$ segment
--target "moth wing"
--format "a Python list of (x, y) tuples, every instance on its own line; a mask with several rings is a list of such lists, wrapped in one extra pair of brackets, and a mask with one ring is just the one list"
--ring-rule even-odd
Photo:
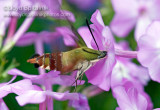
[[(74, 36), (70, 36), (73, 37), (73, 38), (77, 44), (79, 48), (80, 47), (87, 47), (87, 46), (83, 39), (77, 31), (77, 30), (73, 25), (73, 24), (68, 18), (68, 16), (64, 16), (67, 21), (69, 24), (73, 33), (74, 33)], [(61, 13), (63, 13), (63, 15), (65, 15), (63, 9), (62, 11), (62, 7), (60, 7)], [(61, 2), (58, 0), (56, 1), (60, 4), (58, 5), (61, 6)]]
[(73, 26), (72, 22), (69, 21), (67, 17), (66, 17), (69, 24), (74, 35), (74, 36), (71, 37), (75, 40), (75, 41), (79, 47), (87, 47), (87, 46), (83, 39), (77, 31), (77, 29)]

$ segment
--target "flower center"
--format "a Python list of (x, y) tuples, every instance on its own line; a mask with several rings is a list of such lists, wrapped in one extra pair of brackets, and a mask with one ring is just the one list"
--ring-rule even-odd
[(146, 7), (142, 6), (144, 7), (140, 7), (139, 10), (139, 15), (144, 15), (148, 12), (147, 11)]

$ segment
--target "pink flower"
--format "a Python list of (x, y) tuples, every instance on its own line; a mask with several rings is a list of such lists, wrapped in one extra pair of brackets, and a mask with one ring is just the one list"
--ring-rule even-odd
[[(88, 79), (88, 82), (99, 87), (104, 90), (108, 91), (110, 88), (110, 79), (112, 70), (115, 63), (114, 47), (113, 42), (113, 37), (111, 32), (110, 31), (109, 27), (106, 27), (103, 22), (100, 11), (99, 10), (95, 10), (97, 11), (92, 15), (91, 20), (91, 22), (94, 24), (91, 24), (91, 28), (95, 30), (94, 31), (93, 33), (96, 40), (101, 51), (102, 50), (107, 51), (107, 58), (105, 58), (99, 61), (93, 66), (88, 70), (86, 71), (86, 75)], [(96, 45), (91, 36), (87, 36), (89, 33), (89, 31), (87, 35), (86, 34), (84, 30), (84, 33), (82, 33), (80, 31), (82, 30), (79, 30), (80, 34), (81, 34), (83, 38), (87, 43), (88, 46), (90, 47), (90, 45), (93, 49), (97, 49)], [(86, 38), (89, 37), (91, 38)], [(82, 27), (81, 29), (83, 29)]]
[(73, 32), (68, 28), (66, 27), (57, 27), (55, 32), (53, 32), (43, 31), (39, 33), (33, 32), (28, 32), (23, 35), (17, 42), (16, 45), (19, 46), (25, 46), (33, 44), (37, 45), (36, 46), (36, 51), (41, 54), (43, 53), (43, 51), (39, 52), (38, 51), (38, 50), (42, 50), (41, 48), (43, 43), (52, 43), (54, 41), (58, 40), (59, 37), (60, 39), (63, 35), (63, 38), (65, 45), (70, 46), (75, 46), (76, 44), (74, 40), (71, 36), (74, 36)]
[(15, 75), (9, 82), (5, 83), (1, 83), (0, 86), (0, 94), (1, 92), (0, 97), (0, 109), (3, 110), (9, 110), (5, 103), (4, 102), (2, 98), (3, 98), (9, 94), (12, 93), (16, 93), (14, 94), (20, 95), (24, 93), (29, 90), (36, 90), (37, 86), (33, 85), (32, 84), (31, 80), (27, 79), (26, 79), (13, 83), (12, 82), (16, 77)]
[[(18, 94), (17, 98), (16, 96), (16, 99), (21, 106), (25, 106), (23, 105), (30, 103), (35, 104), (40, 103), (38, 104), (44, 103), (46, 102), (48, 106), (47, 106), (49, 110), (51, 110), (53, 106), (52, 105), (51, 103), (53, 103), (52, 98), (58, 100), (62, 101), (67, 100), (71, 100), (79, 102), (78, 101), (80, 100), (79, 95), (78, 93), (74, 93), (64, 92), (65, 93), (52, 92), (52, 88), (51, 90), (52, 85), (58, 84), (60, 85), (67, 86), (71, 86), (75, 80), (74, 76), (60, 75), (59, 72), (56, 72), (52, 71), (48, 73), (39, 75), (29, 75), (17, 69), (11, 69), (11, 70), (7, 72), (11, 75), (18, 75), (22, 76), (27, 79), (24, 80), (31, 80), (32, 82), (32, 83), (45, 86), (46, 88), (46, 90), (42, 90), (40, 87), (36, 86), (35, 85), (33, 90), (32, 88), (28, 90), (24, 84), (26, 83), (21, 84), (21, 86), (26, 88), (24, 88), (23, 91), (21, 89), (21, 94)], [(85, 82), (83, 81), (78, 81), (78, 84), (82, 84)], [(7, 89), (2, 88), (3, 91)], [(1, 93), (1, 89), (0, 87), (0, 91)], [(27, 91), (25, 90), (26, 89), (27, 89)], [(30, 87), (32, 87), (31, 85)]]
[(75, 46), (76, 44), (73, 38), (71, 37), (75, 35), (73, 34), (72, 30), (67, 27), (58, 27), (57, 26), (56, 31), (59, 35), (59, 36), (63, 36), (63, 38), (65, 45), (70, 46)]
[[(89, 11), (95, 9), (96, 9), (96, 8), (98, 5), (99, 0), (68, 0), (69, 2), (73, 4), (78, 8), (85, 11)], [(85, 3), (84, 4), (84, 2), (85, 2)]]
[(70, 100), (69, 105), (70, 106), (76, 109), (77, 110), (90, 110), (90, 108), (88, 104), (88, 100), (86, 96), (82, 94), (79, 94), (79, 100)]
[[(93, 33), (96, 40), (100, 49), (101, 50), (105, 50), (109, 53), (107, 53), (107, 58), (103, 59), (99, 61), (93, 66), (88, 70), (86, 71), (86, 75), (88, 79), (88, 81), (94, 85), (96, 85), (102, 89), (104, 90), (108, 90), (110, 89), (111, 81), (111, 74), (116, 61), (115, 57), (115, 53), (117, 56), (130, 58), (134, 58), (137, 56), (137, 52), (125, 51), (121, 50), (123, 49), (116, 48), (115, 50), (114, 45), (114, 40), (109, 28), (104, 25), (101, 15), (99, 10), (98, 10), (92, 15), (91, 22), (94, 24), (91, 24), (91, 28), (94, 30)], [(83, 38), (89, 48), (97, 49), (97, 48), (93, 39), (89, 31), (86, 27), (82, 27), (78, 29), (78, 31)]]
[(82, 92), (83, 94), (89, 98), (97, 95), (105, 91), (103, 91), (103, 90), (96, 86), (92, 85), (90, 86), (85, 88)]
[(135, 88), (131, 88), (127, 90), (124, 90), (126, 89), (120, 86), (116, 87), (113, 89), (113, 91), (117, 100), (118, 104), (120, 108), (120, 110), (132, 110), (136, 109), (141, 110), (146, 110), (147, 108), (147, 101), (143, 95), (139, 93), (138, 92)]
[[(76, 37), (70, 28), (66, 27), (57, 27), (56, 30), (57, 36), (63, 36), (63, 38), (65, 45), (70, 46), (76, 47), (75, 46), (77, 45), (74, 39), (72, 38), (75, 37)], [(85, 43), (87, 44), (88, 48), (92, 48), (91, 44), (92, 38), (92, 37), (87, 27), (85, 26), (80, 27), (78, 30), (77, 30), (80, 35), (81, 35), (84, 40)]]
[[(124, 110), (122, 109), (130, 110), (134, 109), (143, 110), (141, 107), (141, 103), (144, 101), (140, 102), (137, 102), (137, 100), (143, 100), (144, 97), (147, 102), (148, 103), (143, 105), (149, 109), (153, 108), (152, 107), (152, 104), (150, 99), (146, 93), (144, 91), (144, 85), (146, 85), (149, 80), (149, 77), (147, 69), (141, 66), (138, 66), (132, 62), (131, 63), (131, 59), (125, 59), (120, 57), (116, 57), (117, 62), (112, 71), (111, 80), (111, 85), (113, 92), (114, 95), (117, 100), (118, 104), (120, 108), (115, 109), (118, 110)], [(126, 48), (127, 50), (128, 46), (125, 44), (124, 46), (124, 42), (119, 44), (116, 44), (115, 48), (122, 49)], [(140, 95), (140, 98), (142, 99), (136, 99), (138, 97), (136, 94), (138, 94)], [(133, 96), (132, 97), (132, 93), (134, 95), (134, 94), (137, 96)], [(135, 100), (135, 102), (132, 101)]]
[[(54, 72), (56, 71), (51, 71), (45, 74), (37, 75), (29, 75), (17, 69), (12, 69), (8, 71), (8, 74), (13, 75), (19, 75), (24, 77), (25, 78), (30, 79), (33, 83), (37, 84), (44, 85), (47, 83), (49, 85), (54, 85), (56, 84), (66, 86), (70, 86), (75, 82), (75, 78), (72, 74), (72, 76), (66, 75), (60, 75), (60, 73), (58, 71)], [(77, 84), (80, 85), (84, 84), (84, 81), (81, 81), (81, 84), (79, 80), (78, 80)], [(73, 87), (75, 85), (74, 83)]]
[(159, 0), (129, 0), (131, 1), (125, 0), (112, 0), (113, 7), (115, 11), (115, 15), (111, 23), (111, 28), (114, 33), (118, 36), (120, 37), (124, 37), (127, 36), (130, 31), (136, 26), (135, 31), (135, 38), (138, 42), (139, 37), (144, 34), (146, 29), (148, 26), (153, 20), (160, 19), (160, 13), (159, 15), (160, 8), (160, 4)]
[(20, 7), (24, 6), (22, 7), (29, 5), (27, 6), (31, 6), (31, 1), (29, 0), (23, 0), (23, 2), (22, 4), (22, 0), (13, 0), (15, 1), (11, 0), (1, 0), (0, 3), (0, 14), (1, 12), (0, 21), (0, 28), (1, 28), (0, 32), (0, 36), (4, 36), (5, 35), (5, 31), (8, 26), (9, 23), (11, 18), (11, 15), (16, 15), (14, 14), (18, 15), (18, 11), (19, 11), (21, 10), (14, 11), (16, 10), (12, 11), (14, 10), (10, 8), (12, 8), (16, 9), (16, 8)]
[[(150, 78), (149, 77), (148, 71), (147, 68), (145, 68), (141, 66), (139, 66), (135, 64), (130, 60), (132, 59), (123, 58), (119, 56), (118, 57), (117, 55), (116, 60), (117, 61), (112, 71), (111, 80), (111, 84), (112, 88), (119, 85), (123, 85), (126, 81), (128, 81), (132, 82), (135, 86), (136, 87), (143, 90), (143, 85), (146, 85)], [(123, 41), (124, 42), (115, 43), (115, 48), (121, 50), (130, 50), (128, 45), (127, 42)]]
[(33, 90), (29, 90), (31, 91), (26, 91), (26, 92), (18, 96), (16, 96), (16, 100), (18, 101), (19, 105), (23, 106), (29, 103), (35, 104), (44, 102), (46, 100), (47, 96), (51, 98), (51, 97), (57, 100), (63, 101), (66, 100), (79, 100), (79, 97), (77, 93), (70, 93), (66, 92), (64, 93), (60, 93), (49, 91), (45, 91)]
[(58, 19), (66, 19), (66, 15), (67, 17), (70, 21), (75, 22), (75, 18), (73, 14), (69, 11), (65, 10), (61, 10), (62, 0), (49, 0), (41, 1), (43, 0), (38, 0), (38, 2), (42, 5), (40, 6), (45, 6), (49, 9), (47, 10), (45, 10), (48, 15)]
[(7, 106), (3, 100), (4, 99), (0, 99), (0, 110), (9, 110)]
[(30, 90), (34, 90), (35, 89), (33, 85), (32, 84), (31, 80), (27, 79), (25, 79), (14, 83), (8, 84), (10, 83), (7, 83), (0, 87), (0, 91), (1, 95), (0, 93), (0, 98), (2, 98), (6, 96), (10, 93), (14, 93), (18, 95), (22, 94), (26, 91)]
[[(49, 13), (49, 16), (53, 16), (54, 18), (62, 19), (66, 19), (65, 15), (69, 17), (67, 18), (73, 22), (75, 21), (74, 15), (70, 12), (65, 10), (62, 10), (60, 9), (61, 5), (61, 1), (59, 0), (48, 0), (44, 2), (43, 2), (40, 0), (32, 0), (34, 1), (27, 0), (23, 1), (23, 4), (21, 0), (19, 1), (16, 0), (13, 4), (11, 1), (11, 4), (9, 6), (7, 5), (9, 1), (10, 0), (8, 0), (4, 2), (2, 6), (3, 8), (8, 6), (9, 7), (15, 7), (13, 8), (17, 9), (22, 6), (23, 7), (45, 7), (49, 8), (48, 10), (44, 11), (44, 13), (42, 14)], [(23, 10), (19, 12), (19, 10), (14, 11), (9, 11), (9, 15), (10, 13), (14, 16), (18, 15), (16, 14), (27, 13), (29, 17), (27, 17), (23, 24), (21, 26), (13, 36), (12, 34), (12, 39), (10, 39), (10, 36), (7, 37), (6, 40), (4, 47), (2, 50), (3, 54), (4, 53), (10, 50), (13, 46), (19, 39), (27, 30), (31, 24), (34, 19), (34, 17), (41, 11), (34, 10), (30, 10), (26, 12), (23, 12), (26, 10)], [(9, 20), (6, 20), (2, 18), (3, 22), (5, 20), (5, 22), (0, 23), (0, 27), (2, 27), (0, 34), (1, 36), (4, 36), (5, 30), (7, 27), (8, 23), (7, 21)], [(13, 33), (11, 28), (10, 32), (9, 30), (9, 36), (11, 32), (12, 33)], [(15, 30), (16, 27), (14, 26), (13, 30)], [(56, 14), (58, 14), (58, 16), (54, 16)], [(1, 41), (0, 44), (1, 46)], [(1, 17), (0, 19), (1, 21)], [(14, 13), (11, 13), (12, 12)], [(2, 32), (2, 35), (1, 34)]]
[(16, 45), (19, 46), (25, 46), (33, 44), (39, 41), (37, 40), (41, 40), (40, 41), (45, 43), (49, 43), (56, 39), (58, 34), (59, 33), (51, 32), (43, 31), (39, 33), (34, 32), (30, 32), (26, 33), (17, 41)]
[(117, 60), (116, 64), (113, 69), (112, 71), (111, 80), (111, 84), (112, 88), (116, 86), (122, 85), (127, 81), (129, 81), (133, 83), (135, 87), (136, 87), (143, 90), (143, 85), (146, 85), (149, 80), (149, 77), (147, 69), (140, 66), (138, 66), (129, 60), (127, 60), (123, 58), (117, 58)]
[(139, 49), (138, 54), (138, 59), (143, 66), (148, 68), (149, 72), (149, 74), (152, 80), (159, 82), (160, 82), (160, 52), (159, 54), (160, 46), (160, 37), (159, 39), (160, 33), (159, 34), (160, 26), (160, 22), (158, 21), (154, 21), (147, 29), (145, 35), (144, 35), (139, 39), (138, 44)]
[(116, 109), (119, 110), (136, 110), (134, 109), (139, 110), (151, 110), (152, 108), (152, 104), (149, 98), (145, 92), (137, 90), (132, 84), (133, 83), (127, 82), (122, 86), (117, 86), (112, 89), (113, 90), (113, 94), (114, 96), (117, 100), (119, 106), (120, 107)]

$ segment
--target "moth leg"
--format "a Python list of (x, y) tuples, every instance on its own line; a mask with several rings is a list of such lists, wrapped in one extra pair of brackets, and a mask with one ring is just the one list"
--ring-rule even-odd
[(78, 77), (80, 73), (79, 69), (77, 73), (78, 75), (77, 74), (75, 80), (72, 85), (75, 83), (78, 78)]
[(76, 92), (77, 84), (77, 78), (76, 80), (75, 84), (76, 83), (75, 87), (74, 92)]
[(76, 75), (79, 75), (77, 76), (79, 80), (80, 77), (81, 78), (80, 83), (81, 85), (81, 81), (86, 70), (87, 71), (92, 65), (93, 64), (89, 62), (85, 62), (82, 64), (82, 68), (80, 69), (81, 73)]
[[(79, 69), (77, 73), (75, 81), (72, 85), (75, 83), (76, 83), (75, 90), (73, 91), (76, 91), (77, 85), (77, 81), (80, 77), (82, 79), (83, 76), (86, 70), (87, 71), (92, 65), (92, 63), (87, 61), (86, 61), (82, 63), (81, 64), (79, 67)], [(81, 80), (80, 83), (81, 85)]]
[(80, 85), (82, 80), (84, 74), (83, 73), (80, 77), (81, 78), (80, 81)]
[(73, 84), (72, 85), (75, 83), (76, 83), (75, 87), (74, 92), (76, 92), (77, 85), (77, 81), (79, 78), (80, 73), (81, 75), (81, 70), (78, 70), (76, 78)]

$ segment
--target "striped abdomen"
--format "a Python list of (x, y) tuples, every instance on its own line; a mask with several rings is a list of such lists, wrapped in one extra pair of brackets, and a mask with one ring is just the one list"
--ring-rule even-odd
[(61, 71), (62, 67), (62, 62), (61, 58), (62, 56), (62, 52), (57, 52), (59, 53), (48, 53), (41, 56), (37, 56), (34, 58), (27, 60), (27, 62), (32, 63), (33, 63), (38, 66), (45, 69), (50, 70), (52, 70)]

